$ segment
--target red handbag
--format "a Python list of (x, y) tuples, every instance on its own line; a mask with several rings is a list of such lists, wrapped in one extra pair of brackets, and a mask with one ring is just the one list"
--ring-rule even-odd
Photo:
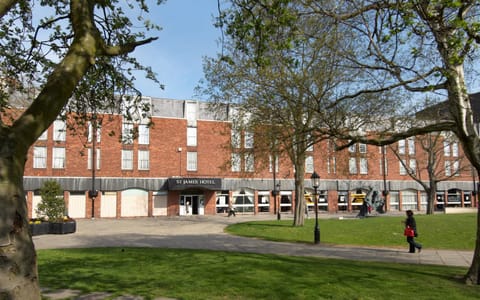
[(414, 237), (415, 235), (414, 229), (408, 226), (407, 226), (404, 231), (404, 236), (410, 237)]

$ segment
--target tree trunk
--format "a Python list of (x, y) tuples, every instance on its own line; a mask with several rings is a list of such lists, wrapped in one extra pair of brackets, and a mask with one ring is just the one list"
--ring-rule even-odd
[(480, 238), (480, 205), (477, 204), (477, 218), (476, 245), (473, 257), (472, 263), (469, 269), (469, 270), (465, 276), (465, 282), (468, 284), (480, 285), (480, 250), (479, 246), (480, 242), (479, 236)]
[(295, 204), (294, 221), (293, 225), (296, 226), (302, 226), (304, 225), (305, 217), (305, 211), (304, 188), (304, 173), (296, 172), (295, 175), (295, 200), (296, 200)]
[(25, 194), (23, 187), (23, 183), (24, 159), (15, 158), (13, 154), (15, 150), (13, 145), (3, 132), (0, 132), (0, 299), (40, 299), (40, 290), (38, 280), (36, 257), (33, 241), (29, 233), (27, 208)]

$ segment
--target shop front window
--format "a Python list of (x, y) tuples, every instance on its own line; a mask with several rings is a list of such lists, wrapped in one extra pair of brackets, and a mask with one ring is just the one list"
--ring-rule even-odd
[(229, 192), (227, 191), (220, 191), (222, 192), (217, 192), (216, 199), (216, 212), (219, 213), (226, 213), (228, 212)]
[(287, 191), (283, 192), (281, 190), (280, 195), (280, 211), (283, 212), (291, 212), (292, 210), (292, 193)]
[(258, 194), (258, 202), (257, 204), (259, 213), (260, 212), (269, 212), (270, 210), (270, 192), (268, 191), (259, 191)]
[(241, 190), (240, 193), (236, 194), (233, 195), (233, 201), (232, 203), (234, 207), (236, 212), (239, 213), (254, 212), (254, 196), (252, 193)]

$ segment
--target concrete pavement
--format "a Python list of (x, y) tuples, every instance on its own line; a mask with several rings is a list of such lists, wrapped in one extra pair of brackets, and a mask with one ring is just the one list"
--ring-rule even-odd
[(473, 251), (439, 250), (424, 248), (422, 252), (413, 254), (407, 253), (408, 247), (406, 243), (404, 248), (388, 248), (335, 246), (294, 243), (275, 242), (235, 236), (224, 233), (224, 228), (233, 223), (255, 220), (264, 220), (273, 219), (277, 217), (270, 215), (238, 215), (230, 218), (222, 215), (206, 216), (163, 217), (154, 218), (77, 220), (77, 233), (62, 235), (42, 235), (33, 237), (36, 249), (70, 248), (109, 247), (151, 247), (197, 249), (246, 252), (253, 253), (276, 254), (298, 256), (312, 256), (329, 258), (402, 263), (443, 265), (469, 267), (473, 257)]

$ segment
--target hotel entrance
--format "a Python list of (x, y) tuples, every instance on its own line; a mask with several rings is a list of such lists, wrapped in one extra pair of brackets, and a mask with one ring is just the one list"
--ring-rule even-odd
[(180, 216), (195, 215), (204, 215), (204, 204), (205, 198), (203, 194), (202, 195), (194, 194), (186, 194), (180, 196), (179, 205), (179, 212)]

